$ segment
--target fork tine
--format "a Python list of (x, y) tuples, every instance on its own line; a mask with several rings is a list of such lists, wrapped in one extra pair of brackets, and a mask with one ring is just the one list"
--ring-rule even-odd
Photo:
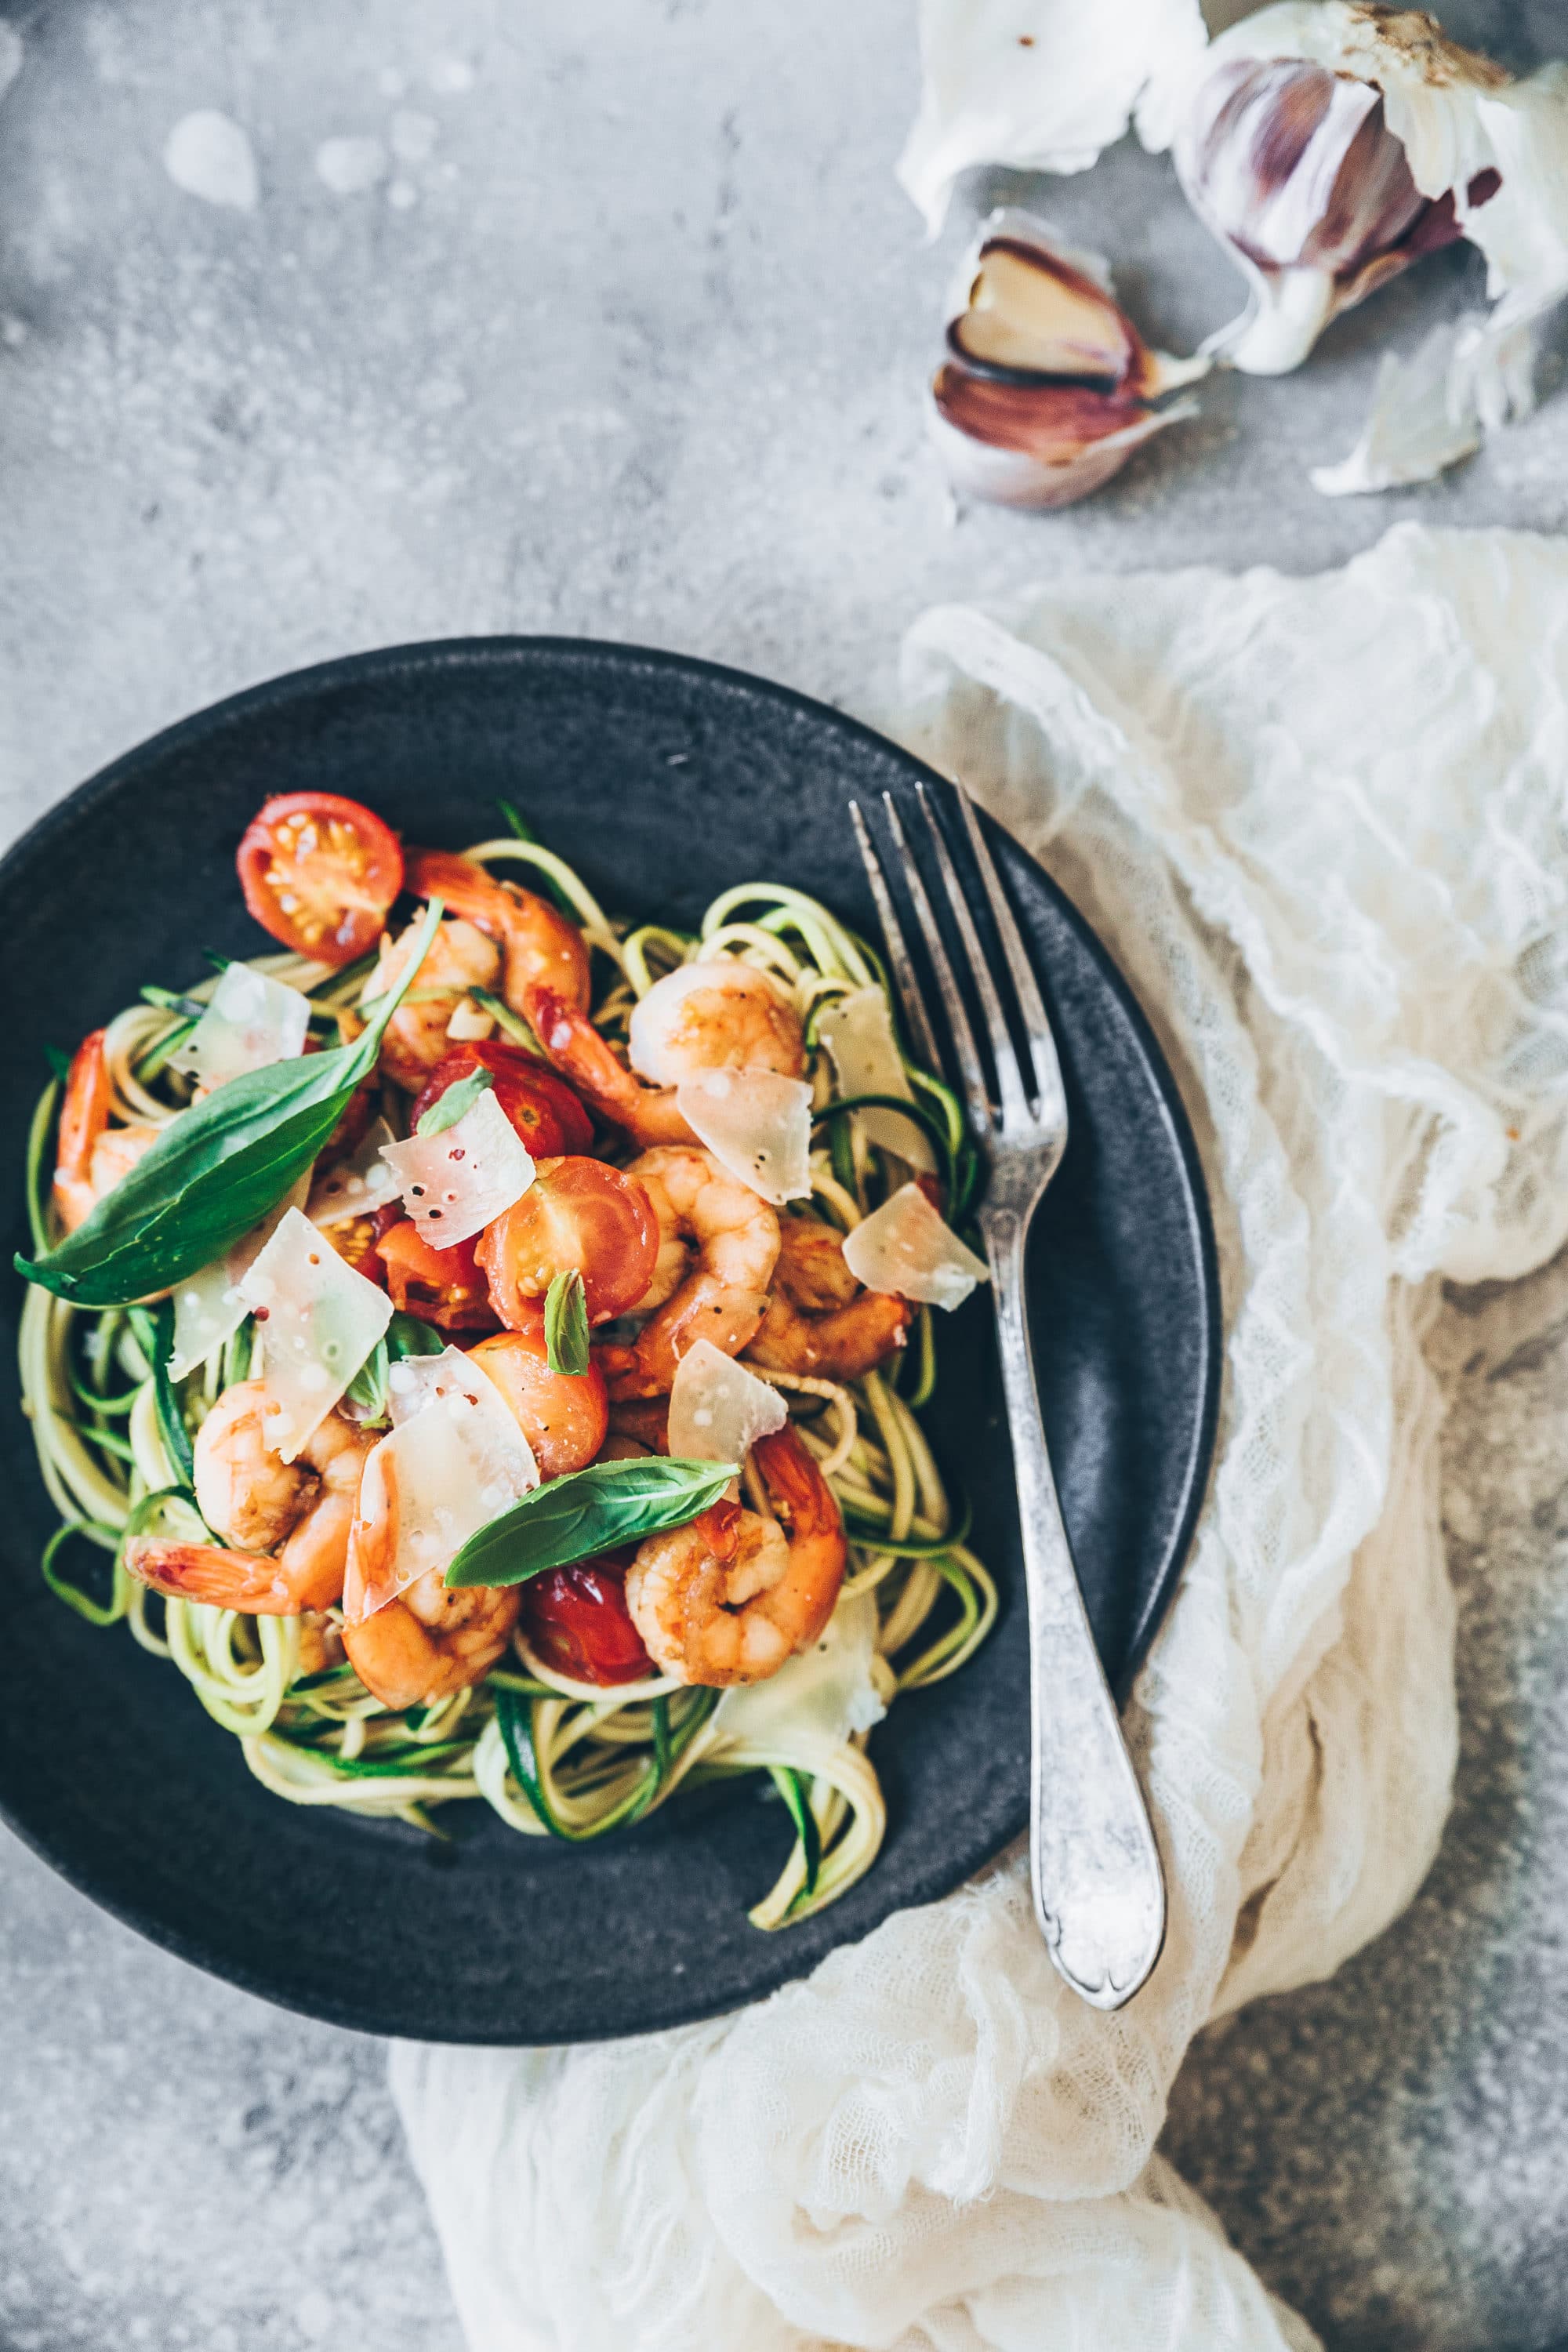
[(971, 1122), (980, 1133), (988, 1134), (995, 1124), (988, 1090), (973, 1030), (921, 874), (910, 851), (890, 792), (882, 795), (886, 818), (902, 874), (931, 960), (952, 1033)]
[(1060, 1068), (1051, 1029), (1034, 971), (980, 825), (973, 799), (961, 782), (956, 787), (968, 838), (986, 892), (995, 927), (1016, 992), (1029, 1042), (1037, 1093), (1042, 1103), (1058, 1098), (1062, 1089)]
[(1026, 1114), (1027, 1107), (1022, 1076), (997, 990), (948, 846), (923, 784), (917, 782), (916, 790), (931, 837), (934, 854), (968, 960), (987, 1025), (1004, 1110)]
[(935, 1075), (942, 1071), (942, 1056), (893, 901), (859, 803), (851, 800), (848, 805), (860, 852), (877, 910), (908, 1031), (919, 1059)]

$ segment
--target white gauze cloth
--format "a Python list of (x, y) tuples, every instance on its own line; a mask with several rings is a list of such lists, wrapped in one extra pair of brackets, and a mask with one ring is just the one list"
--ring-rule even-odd
[(732, 2018), (616, 2046), (513, 2053), (399, 2046), (392, 2077), (474, 2352), (786, 2352), (838, 2345), (922, 2352), (1148, 2352), (1310, 2346), (1154, 2150), (1169, 2084), (1194, 2033), (1218, 2011), (1329, 1973), (1407, 1903), (1436, 1849), (1454, 1767), (1453, 1612), (1438, 1528), (1438, 1395), (1421, 1352), (1439, 1277), (1517, 1276), (1554, 1253), (1568, 1231), (1568, 547), (1521, 534), (1399, 529), (1342, 572), (1073, 579), (998, 611), (936, 609), (906, 640), (903, 730), (934, 762), (963, 777), (1058, 877), (1111, 947), (1158, 1027), (1194, 1114), (1219, 1229), (1229, 1353), (1215, 1475), (1191, 1559), (1129, 1709), (1129, 1731), (1159, 1827), (1171, 1890), (1170, 1939), (1151, 1985), (1118, 2017), (1078, 2003), (1047, 1962), (1017, 1854), (942, 1904), (900, 1915), (799, 1984)]

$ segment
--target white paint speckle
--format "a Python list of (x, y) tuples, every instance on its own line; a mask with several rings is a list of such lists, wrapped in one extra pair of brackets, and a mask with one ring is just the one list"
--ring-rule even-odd
[(400, 109), (392, 115), (389, 130), (390, 144), (395, 154), (403, 163), (412, 164), (422, 163), (431, 155), (439, 134), (439, 125), (434, 117), (416, 110)]
[(415, 185), (407, 180), (400, 178), (393, 182), (387, 190), (387, 203), (394, 208), (401, 211), (413, 208), (418, 201), (418, 192)]
[(376, 185), (385, 175), (389, 167), (386, 151), (380, 139), (371, 136), (342, 136), (326, 140), (316, 149), (315, 168), (320, 180), (337, 195), (360, 194)]
[(173, 128), (164, 145), (163, 161), (170, 179), (186, 193), (212, 205), (248, 212), (255, 209), (258, 196), (258, 178), (252, 147), (245, 130), (228, 116), (216, 110), (198, 110), (183, 117)]
[(0, 21), (0, 96), (4, 96), (20, 73), (24, 56), (23, 42), (15, 26)]
[(434, 60), (428, 69), (426, 78), (432, 89), (442, 95), (458, 95), (465, 93), (472, 88), (475, 78), (473, 68), (467, 61), (459, 58), (447, 58)]
[(405, 76), (394, 67), (383, 67), (377, 77), (377, 86), (381, 95), (390, 100), (403, 97), (407, 86)]

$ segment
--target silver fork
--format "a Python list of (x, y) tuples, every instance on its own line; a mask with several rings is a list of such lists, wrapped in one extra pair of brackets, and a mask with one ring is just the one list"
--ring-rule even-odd
[[(1021, 1068), (998, 988), (942, 830), (923, 787), (916, 785), (934, 864), (941, 875), (984, 1020), (995, 1084), (994, 1094), (941, 931), (891, 795), (882, 795), (897, 863), (935, 975), (972, 1127), (989, 1167), (978, 1218), (988, 1255), (1022, 1524), (1031, 1663), (1031, 1874), (1036, 1911), (1057, 1969), (1086, 2000), (1105, 2011), (1121, 2008), (1145, 1981), (1159, 1957), (1165, 1928), (1165, 1893), (1156, 1842), (1091, 1634), (1062, 1517), (1039, 1411), (1025, 1302), (1024, 1266), (1028, 1226), (1066, 1150), (1068, 1114), (1057, 1050), (1035, 975), (967, 793), (958, 787), (959, 804), (1008, 971), (1029, 1055), (1029, 1076)], [(943, 1067), (933, 1027), (865, 814), (849, 805), (912, 1044), (934, 1071)]]

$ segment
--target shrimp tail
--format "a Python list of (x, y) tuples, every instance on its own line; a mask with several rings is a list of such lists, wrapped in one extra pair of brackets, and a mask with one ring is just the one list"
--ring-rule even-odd
[[(254, 1614), (284, 1616), (299, 1614), (303, 1603), (281, 1574), (278, 1559), (238, 1552), (216, 1546), (178, 1542), (152, 1537), (134, 1537), (126, 1543), (121, 1559), (128, 1571), (153, 1590), (169, 1598)], [(330, 1593), (318, 1608), (337, 1597)]]
[(661, 1144), (695, 1144), (696, 1138), (677, 1107), (675, 1089), (647, 1087), (621, 1063), (584, 1013), (548, 985), (535, 982), (526, 989), (522, 1008), (550, 1064), (567, 1079), (602, 1118), (619, 1127), (645, 1148)]

